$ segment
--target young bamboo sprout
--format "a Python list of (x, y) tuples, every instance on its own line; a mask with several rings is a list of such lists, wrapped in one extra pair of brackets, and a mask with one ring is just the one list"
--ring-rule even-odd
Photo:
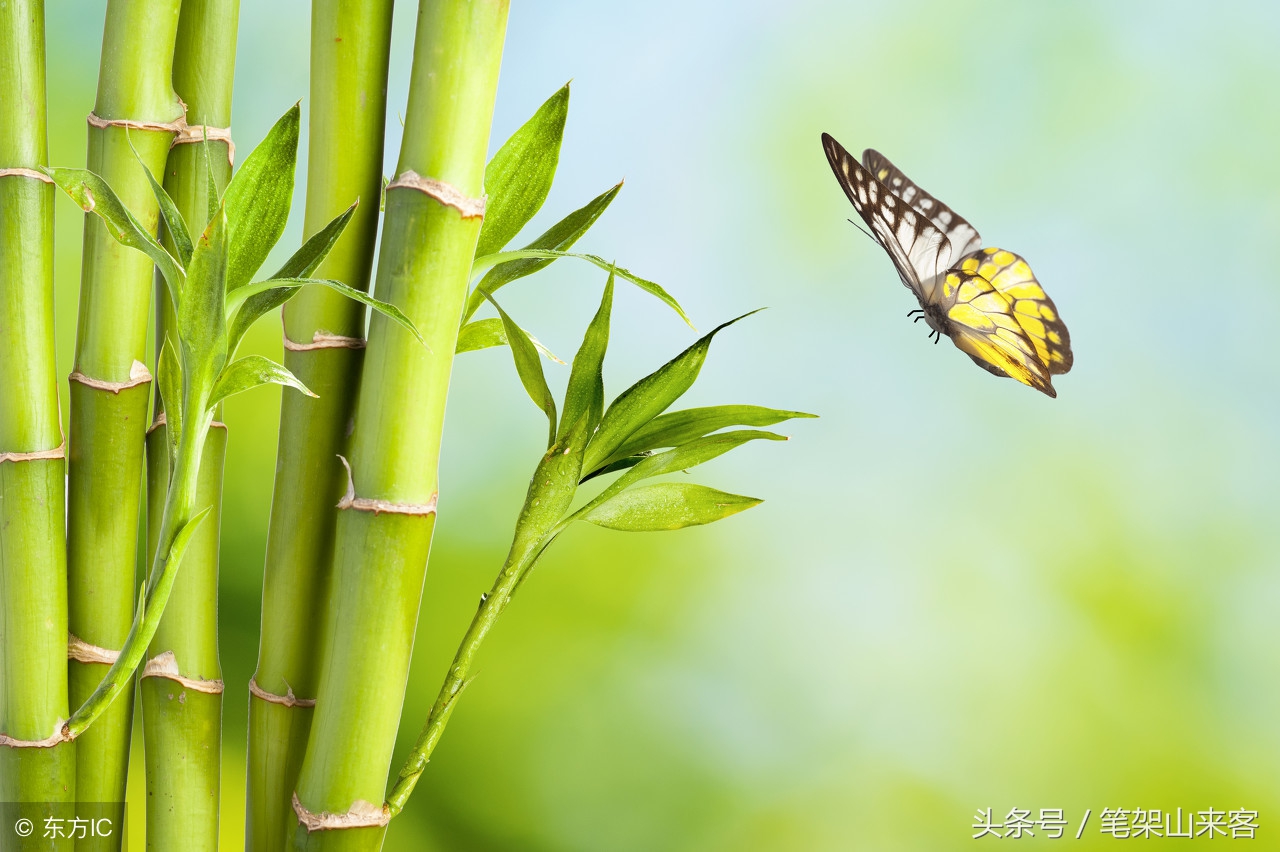
[[(218, 569), (222, 474), (228, 432), (216, 411), (202, 451), (196, 502), (211, 511), (189, 544), (167, 608), (148, 650), (139, 683), (147, 787), (146, 836), (151, 848), (212, 852), (218, 848), (223, 687), (218, 651)], [(233, 148), (229, 129), (239, 0), (187, 0), (182, 5), (174, 62), (174, 86), (186, 105), (186, 125), (174, 142), (164, 174), (164, 193), (155, 193), (162, 206), (170, 195), (177, 210), (165, 210), (164, 218), (176, 227), (164, 229), (166, 247), (179, 256), (191, 254), (190, 236), (177, 225), (208, 220), (209, 180), (219, 195), (231, 178)], [(147, 435), (148, 558), (154, 558), (169, 484), (169, 430), (162, 398), (157, 391), (154, 422)], [(176, 339), (177, 313), (162, 281), (156, 284), (156, 318), (157, 362), (167, 339)]]
[[(680, 481), (638, 486), (640, 480), (688, 470), (753, 440), (786, 440), (774, 432), (746, 429), (720, 430), (735, 426), (764, 426), (811, 414), (749, 406), (723, 406), (662, 413), (693, 385), (715, 335), (737, 319), (717, 327), (671, 361), (624, 392), (605, 411), (602, 367), (608, 341), (615, 274), (611, 272), (598, 310), (575, 357), (559, 421), (537, 352), (512, 319), (494, 302), (506, 331), (518, 374), (533, 401), (548, 415), (550, 446), (534, 471), (507, 559), (462, 640), (418, 741), (387, 798), (386, 809), (393, 816), (402, 810), (436, 746), (464, 688), (481, 643), (550, 544), (574, 521), (584, 521), (609, 528), (630, 531), (668, 530), (714, 522), (759, 504), (759, 500)], [(580, 508), (570, 511), (579, 483), (613, 471), (626, 471)]]

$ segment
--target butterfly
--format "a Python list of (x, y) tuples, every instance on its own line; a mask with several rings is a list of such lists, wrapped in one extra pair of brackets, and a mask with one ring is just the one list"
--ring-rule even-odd
[(865, 150), (861, 164), (829, 134), (822, 134), (823, 147), (836, 178), (873, 237), (890, 256), (904, 285), (913, 292), (921, 306), (907, 315), (925, 319), (936, 342), (946, 335), (979, 366), (998, 376), (1010, 377), (1056, 398), (1051, 376), (1066, 373), (1074, 362), (1068, 332), (1055, 307), (1022, 257), (1000, 248), (984, 247), (976, 229), (942, 202), (926, 192), (876, 150)]

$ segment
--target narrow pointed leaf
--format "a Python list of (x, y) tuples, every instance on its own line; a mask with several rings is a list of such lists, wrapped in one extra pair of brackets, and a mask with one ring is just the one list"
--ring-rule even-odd
[(273, 127), (236, 172), (224, 196), (230, 250), (227, 267), (227, 292), (248, 284), (284, 231), (292, 200), (300, 118), (299, 106), (295, 104)]
[(490, 299), (501, 318), (519, 378), (529, 396), (545, 413), (549, 422), (548, 448), (555, 443), (557, 418), (555, 400), (546, 382), (537, 350), (524, 332), (490, 296)]
[[(504, 346), (508, 344), (505, 328), (500, 318), (489, 318), (468, 323), (460, 329), (458, 341), (455, 350), (455, 354), (499, 346)], [(526, 330), (525, 333), (538, 351), (544, 356), (560, 365), (565, 363)]]
[(109, 234), (124, 246), (143, 252), (152, 260), (165, 279), (176, 302), (185, 280), (185, 269), (126, 208), (105, 180), (88, 170), (61, 168), (48, 168), (43, 171), (85, 212), (95, 214), (101, 218)]
[(635, 432), (604, 461), (603, 465), (608, 466), (625, 458), (662, 448), (680, 446), (692, 440), (730, 426), (743, 426), (760, 427), (773, 425), (793, 418), (813, 418), (817, 415), (797, 411), (777, 410), (760, 406), (746, 405), (724, 405), (689, 409), (661, 414)]
[(499, 251), (527, 224), (542, 206), (552, 185), (557, 166), (568, 108), (569, 88), (567, 84), (546, 101), (528, 121), (513, 134), (494, 156), (486, 168), (484, 182), (487, 199), (485, 213), (475, 255), (480, 256)]
[(585, 414), (587, 415), (587, 435), (591, 434), (599, 423), (604, 411), (604, 389), (602, 368), (610, 333), (610, 320), (614, 288), (614, 275), (612, 271), (607, 280), (600, 306), (585, 332), (583, 342), (575, 356), (565, 394), (561, 430), (562, 436), (567, 428), (565, 424), (572, 424)]
[(290, 257), (271, 278), (308, 278), (323, 261), (344, 232), (359, 204), (358, 200), (304, 242), (303, 246)]
[(659, 453), (648, 453), (632, 456), (612, 462), (595, 472), (585, 472), (583, 481), (605, 473), (623, 470), (628, 471), (597, 496), (596, 501), (606, 498), (622, 488), (628, 487), (639, 480), (685, 470), (706, 462), (747, 442), (757, 440), (786, 441), (787, 437), (776, 433), (759, 430), (732, 430), (695, 439), (681, 446)]
[(151, 171), (139, 157), (138, 162), (146, 175), (158, 204), (163, 221), (178, 253), (178, 259), (184, 266), (189, 265), (193, 249), (191, 238), (184, 219), (170, 195), (154, 177)]
[[(273, 278), (304, 278), (310, 276), (325, 258), (345, 230), (359, 202), (358, 201), (309, 238), (304, 244), (280, 269)], [(282, 305), (296, 293), (296, 289), (278, 288), (248, 296), (230, 322), (229, 342), (232, 355), (251, 325), (264, 314)]]
[(256, 355), (250, 355), (232, 362), (225, 367), (215, 383), (210, 399), (209, 406), (213, 406), (230, 396), (266, 384), (276, 384), (297, 389), (308, 396), (317, 397), (286, 368), (264, 357)]
[[(333, 279), (300, 278), (275, 278), (257, 282), (239, 288), (227, 298), (226, 311), (234, 316), (232, 327), (236, 329), (246, 328), (264, 312), (287, 301), (299, 288), (312, 284), (328, 287), (383, 314), (406, 329), (421, 343), (426, 344), (413, 323), (395, 306)], [(278, 300), (251, 316), (246, 315), (273, 300)], [(253, 297), (271, 294), (270, 299), (257, 300)], [(252, 308), (249, 300), (253, 300)]]
[(667, 482), (626, 490), (582, 515), (579, 519), (607, 528), (624, 531), (652, 531), (671, 530), (715, 522), (759, 504), (759, 499), (732, 494), (696, 484)]
[(165, 415), (170, 470), (175, 467), (178, 447), (182, 426), (182, 368), (175, 348), (170, 338), (166, 337), (158, 361), (157, 380)]
[(501, 259), (509, 258), (513, 260), (502, 260), (491, 275), (498, 272), (507, 266), (513, 266), (529, 258), (555, 258), (567, 257), (585, 260), (630, 282), (669, 306), (692, 328), (692, 322), (677, 301), (663, 288), (655, 282), (643, 278), (596, 255), (541, 249), (522, 249), (489, 256)]
[(664, 411), (692, 386), (704, 362), (712, 340), (718, 332), (751, 314), (746, 314), (716, 327), (658, 370), (643, 378), (621, 394), (607, 409), (587, 451), (583, 469), (595, 472), (629, 438), (641, 428)]
[[(473, 276), (488, 272), (470, 297), (463, 317), (468, 320), (484, 302), (483, 292), (493, 293), (510, 282), (531, 274), (543, 268), (560, 256), (534, 255), (509, 258), (510, 262), (493, 259), (507, 257), (508, 253), (482, 255), (478, 253), (472, 271)], [(569, 248), (591, 227), (620, 191), (623, 184), (619, 183), (570, 214), (526, 246), (525, 250), (550, 250), (563, 252)]]
[(203, 153), (203, 161), (205, 168), (205, 188), (207, 217), (206, 228), (208, 222), (212, 220), (222, 205), (222, 200), (219, 195), (218, 185), (212, 164), (212, 157), (211, 146), (207, 142), (207, 132), (206, 141), (200, 146)]
[(455, 350), (456, 354), (488, 348), (507, 345), (507, 338), (503, 324), (500, 318), (489, 318), (471, 322), (461, 326)]
[[(786, 437), (772, 432), (753, 430), (736, 430), (695, 439), (682, 446), (658, 454), (636, 457), (629, 470), (579, 510), (577, 514), (584, 514), (627, 488), (644, 479), (684, 471), (720, 456), (748, 442), (757, 440), (786, 441)], [(591, 478), (588, 474), (583, 480)]]
[(182, 362), (189, 371), (205, 365), (215, 371), (220, 370), (226, 356), (226, 323), (223, 304), (225, 279), (228, 260), (227, 219), (223, 211), (219, 210), (196, 243), (186, 284), (177, 305), (178, 336), (182, 351)]

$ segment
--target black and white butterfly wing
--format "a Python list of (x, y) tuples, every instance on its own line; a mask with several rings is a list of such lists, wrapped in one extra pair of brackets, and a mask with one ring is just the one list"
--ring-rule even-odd
[(863, 165), (888, 189), (918, 212), (926, 216), (945, 233), (951, 245), (952, 252), (942, 269), (949, 269), (962, 257), (981, 248), (981, 239), (976, 229), (966, 220), (945, 204), (913, 182), (884, 155), (873, 149), (866, 149), (863, 154)]
[(912, 290), (922, 306), (935, 300), (934, 286), (939, 276), (948, 269), (947, 260), (953, 256), (954, 250), (946, 234), (927, 216), (917, 211), (893, 193), (831, 136), (824, 133), (822, 137), (823, 146), (834, 174), (850, 201), (873, 235), (890, 256), (905, 286)]

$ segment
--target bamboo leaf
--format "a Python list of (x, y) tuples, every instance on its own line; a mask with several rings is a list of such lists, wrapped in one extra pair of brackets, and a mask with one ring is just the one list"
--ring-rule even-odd
[(190, 263), (193, 247), (186, 223), (170, 195), (157, 180), (135, 150), (134, 153), (148, 180), (158, 204), (163, 221), (178, 253), (178, 259), (184, 266)]
[(714, 522), (757, 505), (762, 501), (755, 498), (732, 494), (696, 484), (667, 482), (626, 490), (593, 508), (578, 519), (611, 529), (626, 531), (652, 531), (671, 530)]
[(778, 410), (754, 405), (725, 405), (690, 409), (661, 414), (640, 428), (601, 463), (608, 467), (621, 460), (664, 447), (676, 447), (703, 436), (731, 426), (748, 426), (757, 427), (770, 426), (793, 418), (813, 418), (817, 415), (796, 411)]
[(485, 213), (475, 255), (482, 256), (500, 250), (523, 228), (542, 206), (552, 185), (558, 162), (569, 99), (569, 88), (567, 84), (546, 101), (528, 121), (513, 134), (495, 155), (486, 168), (484, 182), (487, 199)]
[(219, 190), (212, 163), (211, 146), (207, 144), (207, 131), (206, 133), (206, 142), (200, 146), (203, 152), (203, 161), (205, 168), (205, 189), (207, 216), (206, 227), (216, 214), (221, 206)]
[[(249, 312), (251, 300), (260, 295), (272, 294), (270, 299), (279, 299), (265, 309), (283, 304), (301, 287), (311, 284), (326, 286), (383, 314), (403, 327), (425, 346), (425, 341), (411, 321), (395, 306), (333, 279), (296, 277), (292, 278), (273, 278), (242, 286), (227, 296), (226, 307), (227, 315), (233, 315), (232, 326), (237, 329), (245, 328), (260, 316), (260, 312), (241, 323), (241, 314)], [(265, 300), (255, 300), (253, 311)]]
[[(484, 293), (493, 293), (510, 282), (538, 271), (560, 256), (533, 255), (507, 258), (509, 262), (497, 258), (506, 258), (510, 253), (478, 255), (473, 264), (472, 276), (488, 273), (471, 294), (464, 315), (464, 320), (469, 319), (484, 302)], [(543, 250), (566, 251), (583, 235), (607, 208), (622, 187), (619, 183), (567, 216), (527, 246), (526, 251)]]
[(500, 271), (506, 266), (513, 266), (530, 258), (548, 258), (552, 259), (567, 257), (585, 260), (630, 282), (669, 306), (692, 328), (693, 324), (677, 301), (663, 288), (656, 283), (643, 278), (596, 255), (576, 253), (545, 249), (523, 249), (489, 256), (491, 260), (496, 257), (501, 265), (496, 267), (491, 275)]
[(507, 338), (501, 318), (489, 318), (464, 324), (460, 330), (455, 350), (455, 354), (499, 346), (507, 345)]
[(271, 278), (308, 278), (323, 261), (345, 231), (359, 204), (358, 200), (304, 242), (303, 246), (288, 259)]
[(692, 386), (704, 362), (712, 340), (718, 332), (751, 314), (745, 314), (715, 328), (662, 367), (637, 382), (624, 392), (609, 406), (587, 450), (583, 468), (589, 471), (596, 471), (606, 459), (611, 458), (619, 447), (642, 427), (664, 411)]
[(209, 403), (210, 408), (230, 396), (266, 384), (276, 384), (297, 389), (307, 396), (316, 397), (317, 395), (311, 391), (285, 367), (259, 355), (250, 355), (232, 362), (225, 367), (214, 384)]
[[(751, 441), (757, 440), (786, 441), (786, 437), (772, 432), (753, 430), (736, 430), (699, 438), (664, 453), (628, 458), (630, 469), (574, 514), (582, 515), (643, 479), (684, 471), (713, 459)], [(588, 474), (583, 480), (591, 478)]]
[(220, 370), (226, 358), (227, 328), (223, 304), (228, 258), (227, 217), (221, 209), (213, 218), (195, 245), (186, 285), (176, 306), (179, 343), (182, 349), (182, 362), (188, 371), (195, 371), (206, 367), (216, 372)]
[[(358, 201), (309, 238), (304, 244), (275, 274), (273, 278), (296, 278), (309, 277), (322, 262), (344, 232), (358, 205)], [(278, 288), (254, 294), (244, 299), (243, 303), (230, 322), (229, 351), (233, 353), (247, 331), (257, 319), (288, 301), (298, 290), (287, 288)]]
[(549, 421), (548, 447), (555, 444), (557, 418), (555, 401), (546, 381), (537, 351), (527, 335), (491, 297), (489, 298), (500, 316), (519, 378), (530, 397), (545, 413)]
[(228, 224), (229, 251), (226, 280), (227, 293), (248, 284), (284, 231), (292, 200), (300, 118), (299, 106), (295, 104), (273, 127), (236, 172), (223, 198)]
[(126, 208), (105, 180), (88, 170), (61, 168), (48, 168), (43, 171), (86, 213), (94, 213), (102, 220), (109, 234), (124, 246), (143, 252), (153, 261), (168, 284), (171, 295), (176, 303), (185, 281), (185, 269)]
[(176, 466), (177, 451), (182, 427), (182, 387), (183, 383), (182, 368), (176, 351), (170, 338), (166, 336), (158, 361), (157, 372), (157, 381), (165, 414), (170, 471)]
[(583, 342), (574, 358), (564, 400), (564, 411), (561, 424), (562, 437), (568, 427), (586, 414), (587, 420), (586, 434), (590, 435), (599, 423), (604, 409), (603, 361), (606, 353), (610, 331), (610, 319), (614, 288), (614, 273), (610, 272), (599, 307), (584, 335)]
[[(468, 323), (461, 328), (455, 350), (455, 354), (499, 346), (508, 345), (506, 331), (500, 318), (488, 318)], [(538, 351), (544, 356), (560, 365), (565, 363), (526, 330), (525, 333)]]

